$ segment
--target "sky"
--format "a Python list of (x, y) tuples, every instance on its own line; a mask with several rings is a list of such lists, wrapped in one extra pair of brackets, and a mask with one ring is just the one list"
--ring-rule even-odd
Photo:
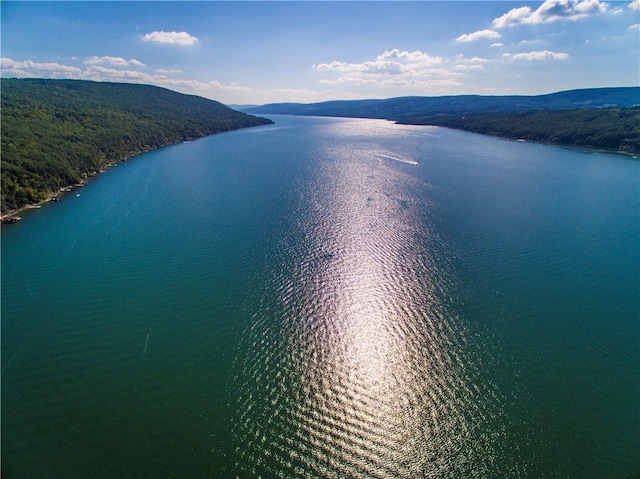
[(507, 1), (256, 1), (148, 1), (144, 2), (58, 1), (43, 2), (1, 0), (0, 74), (5, 77), (65, 78), (151, 84), (236, 105), (352, 99), (471, 94), (494, 95), (534, 95), (578, 88), (640, 86), (640, 0), (616, 1), (587, 0)]

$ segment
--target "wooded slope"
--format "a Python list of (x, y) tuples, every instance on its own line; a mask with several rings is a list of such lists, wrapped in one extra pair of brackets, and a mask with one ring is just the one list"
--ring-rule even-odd
[(626, 108), (640, 105), (640, 87), (615, 87), (611, 88), (580, 89), (533, 96), (515, 95), (511, 96), (465, 95), (426, 97), (417, 96), (380, 99), (331, 101), (311, 104), (289, 103), (270, 104), (248, 108), (242, 110), (253, 114), (280, 114), (375, 118), (406, 122), (418, 116), (442, 114), (459, 114), (466, 115), (479, 113), (594, 108)]
[(616, 87), (612, 88), (578, 89), (534, 96), (491, 96), (469, 95), (430, 97), (405, 97), (376, 100), (333, 101), (308, 104), (285, 103), (264, 105), (243, 110), (252, 113), (266, 113), (387, 119), (405, 124), (432, 125), (448, 127), (490, 135), (564, 145), (608, 149), (636, 153), (640, 152), (640, 87)]
[(77, 183), (107, 165), (144, 151), (180, 141), (241, 128), (271, 123), (271, 121), (235, 111), (218, 102), (149, 85), (95, 82), (74, 80), (24, 79), (1, 79), (1, 208), (3, 213), (46, 198), (47, 194)]
[(400, 123), (440, 126), (511, 139), (521, 139), (557, 145), (563, 145), (612, 150), (629, 153), (640, 153), (640, 107), (623, 109), (609, 108), (597, 109), (541, 110), (526, 112), (508, 112), (465, 115), (446, 115), (416, 116)]

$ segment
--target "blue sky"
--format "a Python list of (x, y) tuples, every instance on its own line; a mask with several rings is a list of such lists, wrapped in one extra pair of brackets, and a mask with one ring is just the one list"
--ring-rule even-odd
[(22, 2), (3, 0), (1, 4), (1, 72), (4, 77), (72, 78), (105, 81), (148, 83), (233, 104), (260, 104), (272, 102), (312, 102), (336, 99), (383, 98), (412, 95), (434, 96), (464, 94), (540, 94), (576, 88), (640, 85), (640, 0), (619, 2), (594, 0), (549, 0), (545, 2), (471, 1), (318, 2), (168, 1), (126, 2)]

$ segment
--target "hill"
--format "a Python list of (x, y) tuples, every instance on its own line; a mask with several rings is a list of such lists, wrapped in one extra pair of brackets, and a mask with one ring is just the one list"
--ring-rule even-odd
[(387, 99), (376, 99), (335, 101), (307, 104), (291, 103), (269, 104), (242, 110), (254, 114), (281, 114), (373, 118), (385, 119), (410, 123), (412, 118), (433, 115), (490, 113), (523, 111), (613, 107), (620, 108), (640, 106), (640, 87), (621, 87), (573, 90), (537, 96), (492, 96), (470, 95), (430, 97), (403, 97)]
[(633, 153), (640, 153), (640, 87), (620, 87), (564, 91), (540, 96), (480, 96), (470, 95), (435, 97), (407, 97), (376, 100), (334, 101), (311, 104), (286, 103), (265, 105), (243, 110), (248, 112), (302, 115), (372, 118), (385, 119), (405, 124), (442, 126), (496, 136), (555, 144), (614, 150)]
[(218, 102), (149, 85), (95, 82), (78, 80), (22, 79), (2, 79), (0, 96), (2, 113), (1, 150), (1, 208), (3, 213), (45, 199), (47, 195), (60, 189), (80, 182), (103, 167), (141, 152), (180, 141), (241, 128), (268, 124), (272, 121), (233, 110)]
[(565, 110), (541, 110), (517, 112), (481, 113), (466, 115), (446, 115), (416, 116), (398, 123), (440, 126), (494, 136), (513, 139), (521, 139), (556, 145), (562, 145), (611, 150), (628, 153), (640, 153), (640, 107), (632, 108), (588, 108)]

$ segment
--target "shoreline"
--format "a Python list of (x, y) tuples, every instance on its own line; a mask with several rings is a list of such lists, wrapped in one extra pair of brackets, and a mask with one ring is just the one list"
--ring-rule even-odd
[[(2, 137), (4, 141), (18, 145), (27, 140), (34, 153), (27, 153), (21, 145), (3, 152), (3, 160), (10, 168), (3, 169), (3, 179), (7, 179), (0, 212), (0, 218), (4, 219), (12, 217), (31, 206), (41, 205), (59, 193), (59, 188), (73, 187), (76, 182), (86, 179), (111, 165), (150, 150), (187, 140), (248, 127), (270, 124), (269, 120), (233, 110), (219, 102), (195, 95), (188, 95), (157, 86), (134, 83), (98, 82), (83, 80), (36, 78), (2, 78), (2, 98), (7, 120)], [(25, 99), (38, 105), (38, 110), (47, 113), (47, 119), (22, 106)]]
[[(65, 194), (71, 192), (75, 189), (84, 187), (91, 179), (102, 173), (107, 172), (110, 168), (115, 166), (150, 150), (146, 150), (129, 156), (126, 158), (109, 163), (103, 166), (98, 170), (88, 174), (86, 178), (82, 180), (78, 183), (70, 184), (63, 186), (57, 191), (50, 191), (46, 192), (47, 197), (37, 202), (27, 204), (19, 208), (2, 213), (0, 220), (1, 224), (12, 224), (22, 219), (17, 215), (26, 211), (40, 208), (47, 203), (60, 201)], [(6, 221), (11, 218), (17, 218), (17, 221)]]
[[(91, 173), (79, 183), (63, 186), (57, 192), (51, 191), (47, 192), (47, 198), (35, 203), (29, 203), (17, 209), (8, 211), (0, 215), (0, 223), (5, 224), (15, 223), (21, 219), (18, 214), (28, 210), (40, 208), (47, 203), (60, 201), (60, 195), (66, 193), (70, 192), (77, 188), (84, 187), (89, 180), (94, 177), (106, 172), (111, 168), (147, 152), (170, 146), (188, 141), (205, 137), (211, 135), (206, 135), (202, 137), (192, 138), (162, 145), (156, 148), (151, 149), (138, 152), (130, 155), (125, 158), (107, 163), (98, 170)], [(494, 135), (473, 131), (473, 130), (434, 124), (433, 125), (409, 123), (404, 123), (387, 119), (399, 125), (426, 126), (433, 126), (467, 132), (504, 140), (509, 141), (524, 142), (571, 149), (590, 153), (603, 153), (614, 154), (636, 160), (640, 159), (640, 152), (598, 148), (578, 145), (558, 143), (550, 143), (538, 140), (524, 139), (500, 135)], [(6, 221), (11, 218), (17, 218), (16, 221)]]
[(11, 221), (5, 221), (11, 218), (16, 218), (21, 219), (17, 214), (22, 213), (28, 210), (37, 209), (50, 202), (56, 202), (60, 200), (54, 200), (57, 198), (63, 193), (70, 192), (74, 188), (84, 186), (84, 184), (81, 185), (77, 184), (72, 186), (63, 187), (57, 192), (47, 192), (47, 198), (38, 202), (33, 203), (29, 203), (19, 208), (14, 210), (10, 210), (4, 213), (0, 216), (0, 220), (3, 224), (12, 223)]
[(523, 142), (548, 146), (567, 148), (587, 152), (615, 154), (636, 159), (640, 159), (640, 151), (632, 150), (609, 149), (592, 146), (581, 145), (566, 143), (553, 143), (540, 140), (519, 138), (514, 136), (510, 136), (498, 134), (492, 134), (475, 131), (471, 129), (461, 128), (437, 124), (411, 123), (405, 123), (392, 120), (388, 120), (400, 125), (421, 126), (430, 126), (449, 129), (469, 133), (510, 141), (519, 142)]
[(15, 223), (21, 218), (13, 222), (7, 222), (6, 220), (13, 217), (24, 211), (32, 209), (37, 209), (50, 202), (60, 200), (53, 200), (62, 194), (71, 192), (73, 189), (83, 187), (93, 178), (99, 174), (107, 172), (110, 168), (115, 167), (122, 163), (124, 163), (145, 153), (186, 142), (224, 133), (235, 131), (243, 129), (264, 126), (275, 123), (271, 121), (270, 123), (262, 125), (252, 125), (195, 137), (190, 137), (171, 142), (152, 148), (139, 151), (117, 160), (113, 160), (106, 163), (97, 170), (87, 174), (85, 178), (78, 183), (70, 184), (63, 186), (57, 191), (50, 191), (46, 192), (47, 197), (40, 201), (33, 203), (29, 203), (16, 209), (3, 212), (0, 216), (0, 224)]

